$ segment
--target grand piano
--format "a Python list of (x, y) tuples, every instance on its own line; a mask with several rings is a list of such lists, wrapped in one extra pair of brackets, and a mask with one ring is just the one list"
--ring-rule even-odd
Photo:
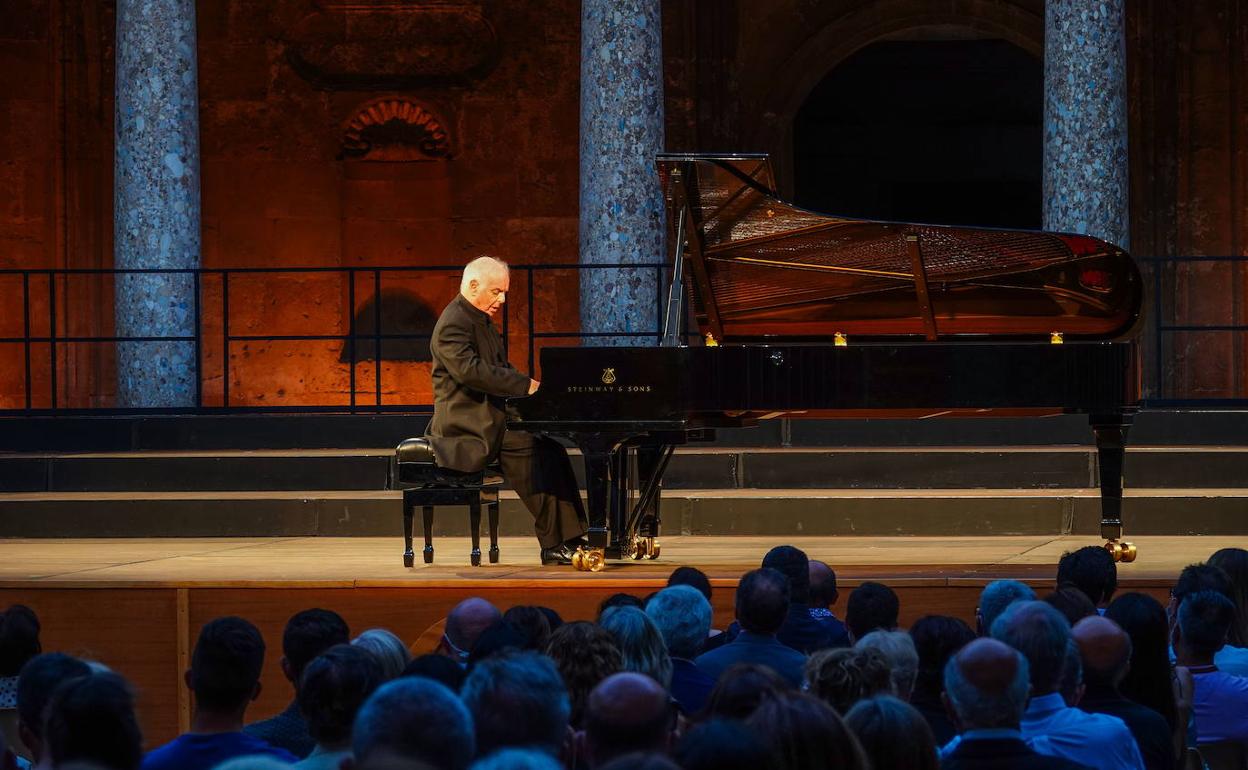
[(1131, 256), (1113, 244), (1086, 235), (871, 221), (814, 213), (780, 199), (766, 155), (661, 155), (656, 159), (667, 206), (672, 272), (660, 347), (546, 347), (541, 352), (542, 388), (532, 397), (512, 400), (509, 427), (565, 437), (581, 449), (586, 471), (590, 543), (573, 561), (578, 569), (600, 571), (608, 560), (659, 556), (661, 478), (676, 446), (713, 437), (715, 428), (748, 426), (769, 418), (830, 418), (1088, 415), (1097, 446), (1102, 509), (1101, 534), (1115, 560), (1134, 561), (1137, 549), (1122, 539), (1122, 470), (1126, 437), (1140, 400), (1139, 340), (1142, 297), (1141, 276)]

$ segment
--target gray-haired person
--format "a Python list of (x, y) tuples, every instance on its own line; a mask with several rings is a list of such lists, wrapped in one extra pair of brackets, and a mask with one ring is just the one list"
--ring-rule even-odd
[(374, 692), (358, 713), (353, 727), (352, 760), (344, 761), (344, 770), (379, 770), (383, 768), (417, 766), (443, 770), (466, 770), (475, 755), (474, 728), (471, 715), (458, 697), (443, 685), (425, 678), (409, 677), (389, 682)]
[(918, 672), (919, 657), (913, 641), (908, 633), (900, 631), (872, 631), (854, 644), (854, 649), (874, 649), (881, 653), (889, 663), (893, 694), (902, 700), (909, 701)]
[(501, 653), (475, 665), (461, 688), (461, 697), (473, 718), (478, 752), (484, 756), (503, 748), (527, 748), (543, 752), (553, 757), (565, 756), (569, 735), (570, 700), (564, 684), (551, 658), (532, 652)]
[(1017, 601), (1029, 601), (1038, 598), (1032, 588), (1017, 580), (1004, 579), (990, 582), (982, 589), (976, 613), (977, 632), (979, 636), (989, 636), (994, 621), (1009, 605)]
[(715, 684), (715, 679), (700, 669), (693, 660), (699, 655), (711, 627), (712, 611), (710, 604), (701, 592), (689, 585), (675, 585), (658, 592), (646, 605), (646, 614), (655, 624), (663, 638), (671, 661), (671, 680), (669, 691), (685, 714), (693, 714), (702, 710)]

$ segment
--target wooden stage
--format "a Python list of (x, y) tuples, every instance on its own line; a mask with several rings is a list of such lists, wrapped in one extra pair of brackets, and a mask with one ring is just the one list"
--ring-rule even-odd
[[(1102, 541), (1081, 536), (923, 537), (671, 537), (663, 537), (660, 561), (614, 562), (602, 573), (577, 573), (569, 567), (541, 567), (532, 538), (502, 538), (502, 564), (469, 567), (467, 538), (437, 538), (437, 564), (402, 568), (400, 538), (352, 537), (0, 540), (0, 608), (19, 601), (35, 609), (43, 623), (43, 648), (86, 655), (112, 666), (136, 684), (146, 741), (153, 746), (174, 736), (189, 720), (190, 699), (181, 682), (198, 629), (215, 616), (237, 614), (257, 623), (268, 643), (263, 691), (248, 718), (258, 718), (282, 710), (292, 695), (279, 670), (281, 631), (289, 615), (318, 605), (341, 612), (355, 633), (374, 626), (389, 628), (422, 652), (433, 646), (447, 610), (465, 596), (482, 595), (504, 608), (518, 604), (545, 604), (569, 619), (592, 619), (601, 600), (617, 590), (644, 595), (661, 588), (672, 568), (694, 564), (712, 576), (716, 627), (731, 622), (734, 582), (772, 547), (785, 541), (834, 566), (842, 591), (838, 615), (851, 588), (865, 580), (885, 581), (901, 596), (903, 628), (923, 613), (953, 614), (972, 622), (980, 588), (991, 579), (1010, 576), (1032, 583), (1040, 593), (1051, 588), (1056, 563), (1063, 552)], [(1120, 591), (1144, 590), (1163, 600), (1179, 569), (1225, 546), (1242, 545), (1242, 537), (1175, 537), (1134, 537), (1140, 554), (1138, 562), (1119, 566)]]

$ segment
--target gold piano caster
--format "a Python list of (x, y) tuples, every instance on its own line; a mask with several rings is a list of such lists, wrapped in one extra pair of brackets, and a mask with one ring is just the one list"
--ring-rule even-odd
[(1110, 540), (1105, 543), (1104, 548), (1112, 555), (1114, 562), (1130, 563), (1135, 561), (1137, 557), (1137, 547), (1132, 543), (1124, 541)]
[(661, 544), (657, 542), (653, 536), (645, 539), (646, 558), (653, 560), (658, 559), (661, 551)]
[(640, 560), (645, 558), (646, 553), (644, 540), (635, 536), (631, 541), (622, 555), (622, 558), (636, 560)]
[(582, 546), (578, 548), (572, 557), (572, 566), (578, 571), (601, 572), (605, 567), (606, 560), (604, 550), (600, 548), (586, 548)]

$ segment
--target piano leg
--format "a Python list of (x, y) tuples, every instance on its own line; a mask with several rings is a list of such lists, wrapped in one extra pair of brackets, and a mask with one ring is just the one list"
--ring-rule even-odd
[(589, 547), (593, 549), (604, 549), (608, 547), (610, 513), (609, 508), (613, 497), (611, 471), (614, 462), (613, 451), (618, 441), (612, 439), (594, 438), (580, 443), (586, 471), (588, 533)]
[(1137, 554), (1134, 544), (1121, 540), (1123, 532), (1122, 509), (1123, 485), (1123, 469), (1127, 434), (1133, 419), (1134, 414), (1093, 414), (1090, 419), (1094, 433), (1098, 454), (1098, 462), (1101, 496), (1101, 536), (1107, 540), (1105, 547), (1113, 556), (1115, 561), (1133, 562)]

